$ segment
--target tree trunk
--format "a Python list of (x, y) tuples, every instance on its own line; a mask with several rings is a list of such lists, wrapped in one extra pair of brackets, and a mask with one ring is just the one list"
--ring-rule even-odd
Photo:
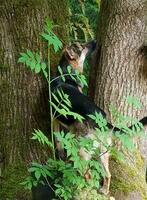
[[(108, 119), (113, 123), (111, 113), (110, 115), (109, 108), (110, 104), (115, 105), (121, 113), (134, 117), (139, 119), (147, 115), (147, 58), (145, 55), (146, 51), (145, 42), (146, 30), (146, 25), (145, 21), (147, 18), (145, 15), (147, 15), (146, 8), (147, 0), (103, 0), (101, 4), (100, 17), (97, 39), (97, 49), (94, 56), (94, 64), (91, 70), (90, 85), (90, 89), (89, 93), (94, 99), (97, 105), (104, 109), (108, 115)], [(118, 163), (115, 161), (111, 161), (112, 175), (111, 191), (117, 200), (125, 200), (129, 199), (138, 200), (147, 198), (147, 186), (145, 182), (144, 163), (139, 152), (137, 156), (133, 155), (133, 160), (134, 164), (131, 163), (126, 165)], [(142, 104), (142, 109), (137, 110), (127, 105), (126, 98), (129, 95), (139, 97)], [(141, 148), (143, 154), (147, 159), (147, 142), (142, 139)], [(139, 183), (134, 186), (132, 182)], [(132, 173), (131, 169), (134, 170)]]
[[(54, 23), (60, 25), (57, 29), (56, 32), (62, 41), (67, 42), (68, 9), (67, 0), (42, 0), (44, 1), (36, 0), (25, 0), (21, 1), (17, 0), (0, 0), (0, 114), (0, 172), (1, 170), (0, 179), (1, 188), (0, 195), (1, 199), (7, 199), (7, 198), (19, 200), (26, 199), (24, 200), (30, 199), (24, 192), (19, 184), (23, 179), (26, 174), (26, 165), (32, 160), (36, 159), (41, 159), (46, 156), (45, 151), (40, 148), (37, 143), (33, 142), (30, 140), (33, 129), (40, 129), (49, 135), (49, 122), (48, 95), (45, 82), (41, 76), (35, 75), (24, 66), (17, 63), (20, 53), (24, 51), (27, 48), (38, 52), (40, 49), (43, 55), (44, 53), (43, 49), (44, 43), (39, 35), (43, 30), (43, 25), (46, 17), (48, 16), (52, 19)], [(59, 61), (55, 56), (52, 59), (54, 66)]]

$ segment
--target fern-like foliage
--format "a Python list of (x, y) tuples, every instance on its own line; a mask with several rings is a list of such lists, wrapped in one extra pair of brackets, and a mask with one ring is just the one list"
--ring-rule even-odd
[(77, 40), (86, 41), (95, 37), (96, 29), (97, 29), (98, 17), (99, 10), (100, 4), (100, 0), (92, 0), (94, 1), (86, 0), (83, 1), (79, 0), (70, 0), (70, 33), (71, 39), (72, 41)]

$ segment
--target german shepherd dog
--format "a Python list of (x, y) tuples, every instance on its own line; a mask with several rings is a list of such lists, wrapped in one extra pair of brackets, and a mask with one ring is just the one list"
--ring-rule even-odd
[[(101, 113), (104, 119), (105, 117), (106, 119), (106, 113), (100, 108), (87, 96), (82, 93), (82, 87), (78, 82), (74, 80), (69, 76), (67, 76), (65, 82), (61, 79), (62, 78), (57, 79), (52, 83), (51, 88), (52, 92), (56, 92), (58, 88), (62, 90), (65, 94), (69, 95), (69, 99), (71, 103), (72, 106), (71, 111), (75, 112), (79, 114), (84, 117), (84, 124), (89, 124), (88, 127), (92, 127), (91, 129), (95, 129), (97, 125), (95, 123), (91, 123), (91, 121), (88, 116), (90, 114)], [(59, 65), (61, 68), (63, 72), (63, 74), (67, 74), (67, 67), (72, 64), (73, 69), (73, 73), (75, 69), (79, 70), (81, 74), (82, 72), (83, 74), (83, 65), (86, 57), (94, 51), (96, 47), (96, 41), (92, 41), (87, 43), (81, 44), (77, 42), (70, 45), (66, 47), (63, 51), (63, 52)], [(105, 194), (109, 194), (109, 190), (111, 175), (109, 169), (109, 152), (107, 152), (100, 156), (100, 157), (102, 165), (103, 165), (107, 175), (106, 176), (103, 181), (103, 185), (100, 191)], [(69, 127), (74, 126), (76, 130), (77, 129), (79, 128), (79, 123), (72, 117), (68, 117), (66, 118), (62, 116), (59, 116), (58, 119), (61, 123)], [(92, 131), (88, 129), (85, 130), (81, 130), (86, 132), (80, 133), (86, 137), (91, 137), (94, 141), (94, 131)], [(85, 160), (91, 159), (91, 153), (88, 153), (81, 149), (80, 148), (79, 153)], [(114, 132), (119, 131), (121, 132), (121, 130), (115, 127), (109, 123), (107, 123), (107, 127)], [(57, 140), (57, 147), (60, 155), (62, 155), (62, 149), (60, 144)], [(139, 121), (144, 125), (147, 125), (147, 117), (146, 117)], [(88, 179), (90, 177), (87, 173), (84, 177)], [(111, 137), (110, 135), (109, 141), (111, 144)], [(56, 75), (59, 76), (59, 74)]]

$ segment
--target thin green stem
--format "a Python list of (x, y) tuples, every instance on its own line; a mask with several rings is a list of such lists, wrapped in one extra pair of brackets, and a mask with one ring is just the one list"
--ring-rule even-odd
[[(50, 51), (49, 42), (48, 44), (48, 87), (49, 97), (49, 101), (52, 102), (51, 91), (51, 73), (50, 66), (51, 68), (50, 61)], [(54, 135), (53, 120), (53, 115), (52, 106), (50, 102), (50, 112), (51, 126), (51, 139), (53, 147), (52, 152), (53, 150), (53, 155), (54, 161), (56, 159), (55, 154), (55, 150)]]
[(68, 75), (74, 76), (78, 76), (75, 74), (63, 74), (61, 77), (61, 75), (56, 77), (56, 78), (53, 79), (49, 82), (51, 83), (57, 79), (61, 78), (63, 76), (70, 76)]

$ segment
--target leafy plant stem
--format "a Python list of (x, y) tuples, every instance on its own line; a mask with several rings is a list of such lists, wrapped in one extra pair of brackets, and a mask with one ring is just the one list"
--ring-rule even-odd
[[(55, 191), (49, 182), (47, 178), (45, 178), (46, 181), (48, 185), (55, 194)], [(60, 200), (61, 200), (60, 196), (58, 195), (57, 195)]]
[[(48, 42), (48, 87), (49, 97), (49, 101), (52, 102), (51, 91), (51, 81), (50, 78), (51, 80), (50, 76), (51, 77), (50, 62), (50, 47)], [(50, 103), (50, 112), (51, 126), (51, 139), (53, 147), (52, 149), (53, 153), (53, 159), (56, 160), (55, 153), (55, 149), (54, 136), (53, 131), (54, 133), (53, 126), (53, 117), (52, 106)]]
[(61, 75), (56, 77), (56, 78), (53, 79), (49, 82), (51, 83), (60, 78), (63, 76), (63, 77), (71, 75), (72, 76), (78, 76), (75, 74), (63, 74), (61, 77)]

